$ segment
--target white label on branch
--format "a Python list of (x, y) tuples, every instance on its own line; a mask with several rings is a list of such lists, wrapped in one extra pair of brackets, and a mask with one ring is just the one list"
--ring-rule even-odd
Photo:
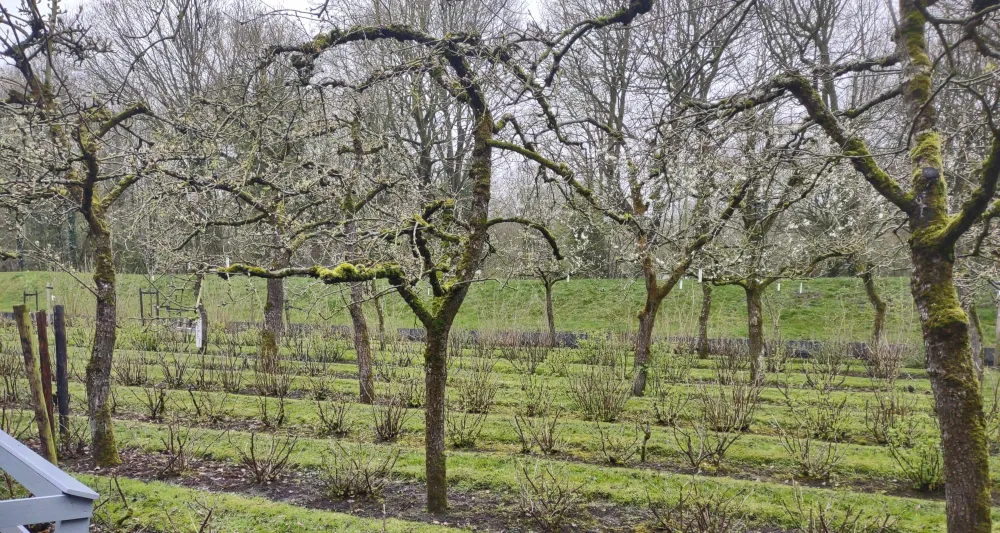
[(200, 316), (196, 319), (195, 326), (195, 334), (196, 346), (200, 351), (203, 347), (203, 324)]

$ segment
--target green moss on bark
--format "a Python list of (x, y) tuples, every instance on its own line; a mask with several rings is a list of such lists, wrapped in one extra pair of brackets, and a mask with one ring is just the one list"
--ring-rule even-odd
[(911, 161), (918, 162), (925, 167), (931, 167), (940, 171), (943, 167), (941, 142), (940, 135), (935, 131), (929, 130), (918, 133), (915, 140), (916, 142), (911, 151)]
[(98, 431), (92, 444), (94, 446), (93, 455), (94, 462), (98, 466), (106, 467), (115, 466), (121, 464), (121, 460), (118, 451), (113, 429), (113, 423), (109, 404), (106, 400), (104, 404), (95, 414), (95, 422), (97, 427), (107, 429), (103, 431)]

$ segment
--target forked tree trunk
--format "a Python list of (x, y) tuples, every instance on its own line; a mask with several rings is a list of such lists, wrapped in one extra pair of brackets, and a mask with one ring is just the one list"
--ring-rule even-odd
[(863, 283), (868, 298), (874, 310), (874, 317), (872, 329), (871, 340), (873, 347), (877, 347), (883, 338), (887, 306), (878, 293), (872, 272), (870, 266), (867, 266), (859, 275)]
[(708, 330), (708, 326), (711, 313), (712, 299), (712, 285), (706, 281), (701, 284), (703, 296), (699, 318), (699, 329), (696, 349), (700, 358), (707, 358), (709, 355)]
[(926, 363), (935, 399), (937, 415), (942, 435), (948, 528), (950, 532), (986, 532), (990, 530), (990, 490), (988, 445), (979, 380), (974, 370), (968, 319), (961, 306), (953, 277), (953, 263), (947, 252), (932, 248), (920, 248), (911, 242), (912, 267), (911, 289), (920, 317), (926, 348)]
[(635, 350), (633, 392), (633, 396), (643, 396), (648, 376), (648, 367), (650, 363), (652, 336), (658, 311), (663, 299), (657, 296), (655, 288), (647, 291), (646, 301), (642, 310), (639, 314), (639, 328), (637, 332)]
[(764, 377), (764, 329), (762, 295), (763, 287), (760, 283), (754, 280), (749, 280), (744, 286), (747, 301), (748, 319), (748, 345), (751, 379), (755, 381), (761, 381)]
[(555, 347), (557, 343), (553, 304), (553, 287), (555, 282), (547, 279), (543, 279), (543, 284), (545, 291), (545, 306), (548, 330), (549, 347)]
[(369, 332), (366, 319), (363, 312), (364, 292), (364, 286), (362, 282), (351, 283), (351, 301), (348, 308), (352, 322), (354, 337), (354, 345), (357, 356), (359, 383), (359, 401), (364, 404), (372, 404), (374, 400), (374, 390), (372, 372), (372, 352)]
[(285, 295), (283, 278), (266, 279), (266, 299), (264, 309), (264, 321), (261, 333), (260, 366), (264, 372), (276, 372), (278, 368), (278, 356), (280, 339), (284, 331), (284, 303)]
[(110, 406), (108, 400), (110, 395), (112, 363), (116, 337), (116, 275), (113, 263), (111, 235), (107, 232), (97, 233), (91, 231), (95, 247), (95, 269), (93, 277), (95, 283), (96, 307), (95, 332), (92, 353), (86, 368), (86, 385), (91, 434), (91, 454), (96, 466), (110, 466), (121, 464), (114, 435)]
[(433, 513), (444, 513), (447, 509), (447, 496), (445, 438), (447, 359), (447, 349), (450, 324), (436, 328), (428, 326), (425, 349), (425, 463), (427, 482), (427, 502), (428, 510)]

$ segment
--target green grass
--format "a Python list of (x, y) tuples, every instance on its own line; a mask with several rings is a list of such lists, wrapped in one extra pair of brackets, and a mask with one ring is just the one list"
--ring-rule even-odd
[[(751, 525), (770, 529), (795, 527), (786, 508), (794, 504), (800, 467), (781, 443), (780, 432), (797, 430), (796, 414), (820, 410), (820, 395), (806, 383), (806, 372), (818, 372), (814, 361), (788, 360), (788, 374), (769, 374), (759, 408), (718, 468), (707, 464), (697, 473), (684, 461), (672, 427), (652, 426), (647, 462), (611, 467), (604, 463), (598, 424), (587, 419), (574, 394), (573, 376), (598, 368), (586, 363), (590, 350), (556, 349), (536, 372), (552, 396), (552, 406), (564, 410), (559, 423), (560, 444), (554, 456), (524, 455), (512, 423), (515, 415), (524, 412), (520, 375), (514, 365), (499, 357), (493, 365), (498, 394), (474, 449), (448, 449), (448, 481), (451, 492), (504, 495), (509, 503), (520, 488), (516, 475), (519, 465), (539, 461), (554, 466), (565, 483), (577, 487), (590, 512), (579, 515), (584, 522), (597, 520), (601, 508), (614, 507), (618, 514), (638, 516), (652, 500), (674, 502), (692, 483), (710, 494), (737, 494), (740, 510)], [(274, 413), (279, 400), (255, 396), (253, 361), (258, 336), (252, 331), (229, 337), (215, 329), (208, 355), (191, 354), (190, 340), (163, 328), (139, 329), (137, 290), (145, 281), (140, 276), (123, 276), (118, 298), (122, 315), (115, 361), (141, 363), (148, 376), (148, 387), (115, 386), (115, 427), (119, 445), (149, 453), (164, 453), (167, 423), (150, 421), (143, 403), (146, 391), (164, 379), (164, 365), (187, 361), (186, 384), (167, 391), (167, 417), (204, 434), (208, 447), (198, 451), (213, 461), (237, 462), (252, 430), (265, 434), (290, 433), (300, 438), (291, 460), (303, 479), (312, 479), (329, 461), (332, 439), (318, 436), (319, 416), (309, 393), (318, 382), (349, 397), (348, 414), (355, 422), (352, 431), (338, 441), (348, 447), (401, 452), (392, 476), (405, 483), (424, 482), (424, 412), (413, 408), (399, 440), (391, 444), (373, 444), (372, 407), (353, 402), (358, 390), (356, 361), (350, 341), (314, 332), (305, 339), (290, 338), (279, 347), (292, 392), (281, 429), (261, 426), (261, 401)], [(875, 397), (878, 384), (866, 377), (862, 363), (851, 359), (832, 399), (846, 401), (838, 444), (843, 456), (827, 481), (799, 490), (806, 505), (893, 515), (898, 533), (941, 531), (945, 524), (942, 494), (915, 492), (884, 445), (880, 447), (866, 426), (866, 407)], [(111, 520), (130, 514), (130, 527), (166, 531), (194, 529), (205, 504), (216, 509), (217, 531), (378, 531), (382, 522), (238, 494), (212, 494), (161, 481), (121, 479), (130, 505), (108, 507)], [(853, 278), (809, 280), (801, 296), (796, 281), (768, 294), (770, 309), (779, 315), (783, 338), (865, 339), (871, 314), (861, 287)], [(620, 331), (630, 329), (642, 295), (639, 286), (616, 280), (575, 280), (557, 285), (556, 312), (561, 330)], [(84, 389), (80, 379), (87, 361), (92, 297), (66, 274), (0, 274), (0, 307), (16, 304), (22, 289), (42, 288), (49, 280), (75, 320), (69, 331), (73, 412), (83, 413)], [(473, 287), (457, 326), (470, 329), (536, 329), (542, 325), (542, 294), (537, 282), (515, 281), (502, 286), (489, 282)], [(259, 317), (263, 284), (244, 278), (228, 282), (210, 278), (209, 307), (216, 325), (228, 320), (252, 320)], [(341, 290), (295, 279), (288, 287), (295, 322), (346, 324)], [(893, 386), (912, 406), (920, 438), (934, 438), (933, 401), (925, 370), (905, 367)], [(892, 303), (889, 331), (892, 338), (917, 344), (919, 334), (904, 278), (883, 279), (883, 296)], [(667, 302), (661, 317), (658, 334), (690, 334), (700, 301), (700, 292), (691, 280)], [(741, 290), (727, 287), (716, 289), (712, 337), (746, 335)], [(243, 385), (239, 394), (220, 393), (219, 376), (208, 376), (206, 388), (195, 387), (195, 373), (227, 360), (238, 347)], [(391, 371), (394, 380), (423, 381), (419, 344), (394, 342), (376, 356), (385, 363), (408, 353), (410, 362)], [(694, 360), (685, 381), (672, 385), (671, 394), (695, 395), (714, 380), (719, 359)], [(656, 397), (629, 398), (621, 417), (600, 427), (611, 433), (626, 434), (654, 408)], [(449, 360), (448, 409), (456, 409), (463, 375), (484, 353), (471, 347)], [(304, 362), (301, 347), (334, 344), (344, 357), (319, 368)], [(229, 402), (222, 424), (197, 416), (193, 399)], [(412, 315), (394, 295), (386, 299), (390, 327), (414, 327)], [(445, 528), (432, 523), (389, 520), (388, 531), (437, 531)], [(11, 323), (0, 323), (0, 341), (17, 359)], [(692, 402), (681, 411), (681, 427), (692, 427), (697, 413)], [(680, 359), (657, 345), (654, 365)], [(107, 477), (80, 476), (86, 482), (107, 493)], [(625, 368), (630, 368), (630, 351), (623, 345), (615, 349)], [(994, 483), (1000, 482), (1000, 456), (990, 457)], [(981, 306), (984, 325), (991, 325), (995, 312)], [(379, 380), (375, 387), (382, 398), (390, 386)], [(205, 470), (197, 469), (182, 475), (196, 480)], [(988, 373), (986, 391), (995, 383), (997, 373)], [(19, 411), (29, 427), (32, 414)], [(170, 280), (158, 278), (165, 293)], [(1000, 430), (990, 434), (1000, 446)]]
[[(784, 339), (867, 339), (874, 316), (858, 278), (821, 278), (802, 281), (803, 293), (798, 294), (799, 281), (785, 281), (780, 292), (773, 284), (766, 293), (767, 321), (770, 330), (776, 318)], [(559, 331), (634, 331), (643, 296), (642, 283), (632, 280), (596, 279), (575, 279), (555, 285), (554, 308)], [(456, 320), (456, 329), (509, 329), (540, 330), (545, 327), (544, 295), (539, 282), (531, 280), (513, 280), (502, 283), (491, 281), (474, 285)], [(70, 316), (93, 316), (93, 296), (69, 274), (53, 272), (0, 273), (0, 309), (6, 310), (21, 302), (23, 291), (38, 291), (43, 302), (46, 284), (52, 283), (57, 302), (65, 305)], [(240, 277), (227, 281), (211, 275), (205, 296), (212, 323), (261, 320), (265, 292), (263, 280)], [(348, 324), (344, 287), (328, 286), (307, 279), (288, 279), (286, 289), (292, 322)], [(881, 294), (890, 307), (886, 332), (890, 339), (908, 342), (920, 342), (919, 322), (910, 297), (907, 278), (879, 279)], [(676, 288), (661, 309), (657, 333), (667, 335), (689, 335), (694, 333), (702, 294), (696, 282), (689, 278), (682, 289)], [(710, 332), (711, 337), (745, 337), (747, 333), (745, 299), (741, 287), (715, 287)], [(121, 323), (139, 323), (139, 289), (152, 286), (144, 275), (119, 275), (118, 303)], [(182, 276), (158, 276), (154, 284), (161, 292), (161, 305), (191, 306), (193, 298), (190, 280)], [(384, 298), (387, 327), (420, 327), (411, 312), (394, 293)], [(987, 340), (992, 343), (996, 310), (990, 295), (983, 295), (978, 309)], [(369, 303), (367, 312), (374, 323), (376, 313)], [(81, 280), (89, 282), (89, 276), (81, 274)]]
[[(741, 493), (741, 508), (755, 525), (791, 527), (785, 508), (795, 497), (790, 484), (796, 477), (797, 467), (775, 437), (775, 424), (787, 427), (792, 423), (783, 395), (772, 386), (764, 390), (762, 406), (746, 435), (733, 446), (720, 469), (708, 468), (710, 475), (692, 476), (684, 473), (686, 466), (671, 442), (671, 428), (655, 427), (649, 445), (650, 463), (612, 468), (601, 464), (600, 441), (594, 423), (585, 420), (576, 404), (567, 378), (550, 374), (546, 362), (538, 369), (553, 394), (555, 405), (567, 409), (560, 427), (562, 444), (556, 456), (538, 459), (522, 455), (510, 421), (520, 408), (518, 374), (505, 360), (498, 360), (494, 367), (501, 390), (475, 450), (448, 450), (449, 483), (453, 490), (513, 494), (518, 487), (514, 472), (520, 462), (541, 460), (554, 465), (566, 482), (583, 485), (582, 494), (587, 502), (636, 508), (646, 507), (648, 497), (675, 499), (683, 486), (692, 482), (713, 493)], [(898, 531), (938, 531), (943, 521), (941, 500), (888, 495), (908, 488), (885, 449), (868, 442), (863, 417), (871, 383), (865, 378), (851, 375), (844, 383), (853, 389), (835, 394), (847, 399), (843, 458), (828, 485), (837, 489), (808, 488), (802, 494), (809, 504), (830, 505), (842, 511), (854, 506), (872, 513), (888, 512), (898, 519)], [(120, 445), (159, 454), (164, 449), (165, 425), (143, 421), (142, 388), (116, 386), (116, 431)], [(331, 440), (316, 437), (317, 415), (314, 401), (304, 398), (287, 400), (287, 423), (279, 430), (301, 436), (292, 459), (297, 468), (312, 472), (327, 461)], [(257, 398), (242, 394), (229, 396), (228, 431), (203, 426), (205, 441), (214, 443), (202, 452), (216, 460), (237, 461), (236, 448), (245, 445), (249, 435), (243, 428), (258, 424)], [(393, 447), (402, 451), (394, 472), (398, 479), (419, 483), (423, 481), (423, 412), (415, 408), (398, 443), (375, 445), (386, 454)], [(151, 384), (163, 377), (158, 360), (189, 359), (191, 373), (200, 365), (217, 363), (221, 356), (210, 354), (202, 361), (198, 356), (173, 353), (157, 355), (120, 348), (118, 358), (141, 356), (146, 362)], [(345, 361), (330, 365), (325, 372), (339, 377), (320, 376), (333, 390), (354, 395), (357, 385), (353, 353), (347, 352)], [(370, 407), (352, 403), (349, 413), (357, 422), (352, 433), (340, 441), (349, 446), (371, 447)], [(897, 381), (897, 388), (915, 390), (908, 395), (929, 427), (931, 402), (924, 373)], [(252, 531), (257, 524), (272, 525), (270, 502), (248, 505), (241, 496), (231, 496), (246, 508), (231, 519)], [(189, 425), (196, 423), (190, 392), (169, 389), (167, 418), (179, 417)], [(619, 422), (603, 424), (607, 431), (628, 431), (634, 419), (649, 411), (653, 398), (632, 398)], [(798, 372), (811, 363), (792, 360), (789, 394), (805, 407), (815, 400)], [(160, 495), (159, 482), (138, 486), (136, 500), (151, 517), (163, 502), (145, 499), (151, 490)], [(309, 389), (302, 362), (286, 361), (286, 371), (294, 373), (292, 391)], [(694, 380), (710, 379), (715, 360), (695, 360), (691, 375)], [(79, 372), (87, 358), (84, 348), (71, 348), (71, 365)], [(564, 350), (575, 372), (582, 371), (581, 350)], [(84, 396), (81, 382), (73, 381), (70, 389), (77, 402)], [(398, 370), (402, 374), (419, 376), (419, 362)], [(221, 392), (195, 391), (195, 397), (223, 398)], [(695, 391), (698, 385), (677, 385), (677, 390)], [(992, 458), (992, 471), (1000, 473), (1000, 460)], [(459, 387), (452, 382), (448, 392), (453, 400)], [(466, 352), (463, 364), (472, 364), (476, 357)], [(861, 372), (861, 365), (852, 361), (849, 371)], [(295, 508), (313, 521), (313, 511)], [(278, 400), (265, 398), (273, 413)], [(245, 371), (245, 382), (252, 383), (252, 371)], [(461, 371), (453, 367), (451, 376), (458, 377)], [(173, 494), (175, 488), (169, 485), (164, 494)], [(748, 482), (746, 474), (759, 478)]]
[[(142, 482), (126, 478), (117, 478), (118, 485), (126, 497), (126, 501), (116, 498), (117, 488), (111, 478), (86, 474), (76, 476), (83, 482), (100, 491), (108, 501), (95, 513), (95, 524), (118, 524), (133, 531), (144, 527), (151, 531), (178, 532), (197, 532), (211, 509), (210, 529), (205, 531), (256, 533), (286, 532), (307, 533), (322, 531), (345, 533), (365, 533), (384, 530), (382, 520), (355, 517), (349, 514), (309, 509), (256, 497), (206, 492), (157, 481)], [(388, 518), (384, 524), (386, 532), (443, 532), (460, 530), (450, 527), (412, 522)]]
[[(639, 507), (646, 505), (650, 496), (675, 499), (682, 485), (694, 481), (710, 491), (745, 491), (746, 498), (741, 507), (756, 524), (791, 527), (783, 504), (791, 504), (794, 490), (791, 485), (758, 482), (721, 477), (666, 474), (645, 468), (617, 468), (557, 459), (542, 459), (556, 467), (562, 477), (569, 485), (582, 487), (581, 492), (588, 500), (603, 500), (615, 504)], [(842, 510), (852, 506), (887, 512), (898, 519), (898, 531), (913, 532), (939, 531), (943, 524), (943, 502), (875, 494), (863, 494), (842, 490), (803, 488), (804, 499), (810, 503), (821, 502)], [(458, 490), (490, 490), (510, 495), (519, 489), (515, 473), (518, 462), (535, 460), (508, 454), (449, 451), (448, 456), (448, 484)], [(116, 431), (124, 443), (152, 452), (161, 451), (164, 429), (160, 426), (133, 422), (116, 424)], [(327, 462), (331, 443), (327, 439), (300, 439), (293, 454), (293, 460), (299, 468), (315, 469)], [(235, 447), (248, 445), (248, 433), (230, 431), (225, 438), (212, 439), (218, 432), (207, 430), (206, 440), (216, 442), (206, 452), (219, 459), (236, 460)], [(422, 452), (417, 449), (404, 449), (394, 470), (399, 476), (417, 481), (423, 481), (424, 469)], [(389, 446), (381, 446), (387, 454)]]

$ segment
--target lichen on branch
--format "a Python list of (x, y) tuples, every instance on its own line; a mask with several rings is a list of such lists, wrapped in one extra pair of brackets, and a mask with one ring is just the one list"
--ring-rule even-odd
[(291, 277), (311, 277), (328, 284), (346, 283), (368, 281), (376, 279), (387, 279), (394, 284), (398, 284), (403, 280), (404, 274), (401, 268), (396, 264), (388, 263), (367, 267), (345, 262), (332, 268), (317, 266), (302, 268), (288, 268), (273, 270), (246, 264), (234, 264), (228, 267), (219, 267), (216, 272), (222, 277), (228, 279), (231, 274), (245, 274), (252, 277), (268, 278), (273, 279)]

